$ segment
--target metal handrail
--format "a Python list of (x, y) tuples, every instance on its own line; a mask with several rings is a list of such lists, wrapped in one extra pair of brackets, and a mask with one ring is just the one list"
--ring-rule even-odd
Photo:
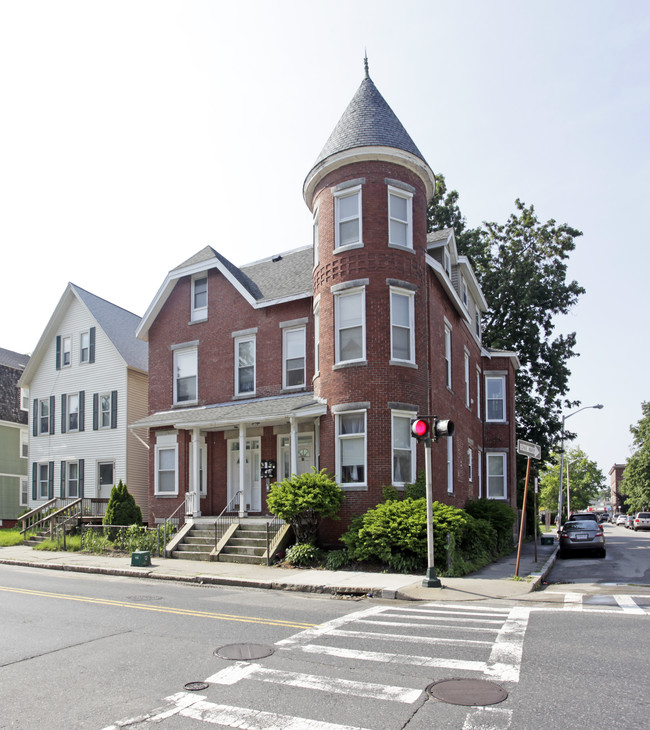
[(275, 516), (274, 519), (266, 523), (266, 563), (268, 567), (270, 564), (270, 552), (271, 542), (281, 528), (285, 521), (277, 516)]
[[(163, 552), (163, 556), (167, 558), (167, 552), (166, 548), (168, 540), (167, 538), (168, 530), (168, 524), (172, 522), (174, 519), (178, 520), (178, 529), (180, 530), (185, 521), (186, 513), (185, 508), (186, 504), (184, 499), (174, 512), (169, 516), (165, 518), (163, 526), (163, 541), (164, 545)], [(182, 515), (176, 516), (182, 509), (183, 511)]]
[(225, 512), (234, 512), (234, 504), (238, 502), (243, 490), (238, 490), (217, 517), (214, 522), (215, 539), (214, 544), (216, 549), (219, 541), (225, 532), (227, 528), (237, 518), (230, 516), (225, 516)]

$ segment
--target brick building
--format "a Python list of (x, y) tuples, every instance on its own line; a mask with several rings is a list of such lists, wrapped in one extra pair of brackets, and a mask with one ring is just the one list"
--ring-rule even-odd
[[(237, 268), (210, 246), (203, 249), (169, 273), (142, 320), (137, 335), (149, 343), (149, 415), (132, 426), (150, 431), (150, 519), (156, 521), (170, 515), (184, 503), (195, 516), (217, 514), (227, 505), (247, 514), (265, 513), (265, 494), (271, 482), (317, 466), (335, 475), (346, 494), (341, 521), (327, 524), (321, 537), (332, 542), (352, 517), (381, 501), (383, 485), (413, 483), (425, 457), (410, 434), (410, 420), (419, 414), (433, 414), (455, 421), (455, 436), (433, 446), (434, 498), (461, 507), (471, 498), (485, 496), (516, 504), (514, 381), (518, 362), (515, 353), (490, 351), (481, 344), (481, 315), (488, 307), (467, 258), (458, 255), (452, 229), (427, 234), (427, 204), (433, 195), (435, 178), (427, 162), (367, 74), (304, 181), (303, 194), (314, 220), (313, 244)], [(262, 478), (262, 465), (276, 467), (274, 478)]]

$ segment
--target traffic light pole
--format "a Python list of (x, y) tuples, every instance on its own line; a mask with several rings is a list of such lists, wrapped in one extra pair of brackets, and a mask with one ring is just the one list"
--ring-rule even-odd
[(425, 449), (425, 465), (427, 529), (428, 565), (426, 576), (421, 583), (425, 587), (442, 587), (441, 581), (436, 576), (434, 564), (434, 545), (433, 522), (433, 504), (432, 471), (431, 446), (431, 438), (424, 439)]

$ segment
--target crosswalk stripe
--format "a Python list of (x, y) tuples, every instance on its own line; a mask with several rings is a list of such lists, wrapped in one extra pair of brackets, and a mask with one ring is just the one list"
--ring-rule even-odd
[[(278, 684), (341, 694), (352, 694), (362, 697), (407, 703), (414, 703), (421, 695), (423, 690), (395, 686), (341, 679), (334, 677), (327, 677), (265, 668), (260, 665), (241, 662), (241, 678), (248, 678)], [(222, 673), (218, 672), (205, 681), (210, 683), (222, 684)], [(236, 673), (233, 668), (224, 677), (226, 684), (233, 684), (232, 680)]]
[(631, 595), (615, 595), (614, 597), (618, 605), (622, 608), (623, 612), (627, 613), (638, 614), (645, 614), (645, 611), (640, 607), (636, 603)]
[(300, 646), (299, 650), (305, 653), (334, 656), (347, 659), (409, 665), (484, 672), (487, 670), (488, 665), (486, 661), (466, 660), (457, 660), (449, 658), (428, 657), (422, 656), (347, 649), (311, 644), (310, 645)]
[[(441, 625), (437, 627), (442, 629), (446, 632), (452, 630), (457, 630), (465, 632), (492, 632), (496, 633), (499, 631), (503, 621), (499, 621), (497, 626), (490, 626), (480, 627), (460, 625)], [(402, 626), (420, 628), (424, 627), (421, 625), (417, 625), (379, 620), (368, 620), (360, 620), (358, 623), (362, 623), (382, 626)], [(427, 628), (431, 629), (436, 628), (436, 624), (432, 624)], [(347, 633), (347, 630), (338, 630), (339, 634)], [(411, 636), (411, 640), (418, 637)], [(334, 633), (332, 630), (329, 634)]]
[(506, 681), (518, 682), (523, 651), (523, 644), (530, 614), (530, 607), (520, 606), (513, 608), (495, 640), (488, 664), (487, 675)]
[[(492, 646), (493, 641), (449, 638), (443, 637), (417, 636), (410, 634), (400, 634), (369, 632), (356, 631), (352, 630), (333, 630), (328, 633), (328, 636), (336, 636), (350, 638), (375, 639), (379, 641), (391, 641), (396, 640), (421, 644), (442, 644), (446, 643), (451, 644), (471, 644)], [(489, 629), (493, 631), (498, 631), (495, 629)]]

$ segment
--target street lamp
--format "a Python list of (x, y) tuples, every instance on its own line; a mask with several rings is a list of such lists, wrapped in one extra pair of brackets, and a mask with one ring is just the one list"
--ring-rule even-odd
[(563, 495), (563, 481), (564, 459), (564, 448), (565, 426), (565, 421), (570, 417), (586, 409), (601, 409), (604, 407), (601, 403), (596, 405), (583, 407), (573, 412), (568, 414), (562, 418), (561, 443), (560, 479), (558, 502), (558, 532), (561, 527), (562, 521)]

